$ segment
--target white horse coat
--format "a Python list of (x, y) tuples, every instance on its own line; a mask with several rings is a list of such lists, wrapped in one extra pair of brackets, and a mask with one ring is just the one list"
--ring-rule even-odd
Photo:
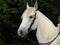
[[(36, 33), (37, 39), (39, 43), (46, 43), (52, 41), (58, 35), (59, 31), (58, 28), (54, 26), (54, 24), (45, 16), (40, 11), (37, 11), (36, 20), (37, 21), (38, 28), (37, 28), (37, 33)], [(60, 45), (59, 42), (60, 39), (59, 39), (60, 36), (57, 37), (57, 39), (53, 42), (54, 43), (54, 45)], [(55, 43), (54, 42), (55, 42)], [(57, 42), (57, 43), (56, 42)], [(55, 44), (56, 43), (56, 44)], [(52, 45), (52, 44), (51, 45)]]
[[(60, 35), (58, 35), (59, 31), (60, 30), (56, 27), (55, 26), (52, 22), (51, 20), (50, 20), (43, 14), (38, 10), (37, 9), (37, 3), (35, 3), (34, 7), (29, 7), (28, 3), (27, 5), (27, 8), (24, 12), (22, 16), (22, 22), (18, 30), (18, 34), (19, 36), (24, 37), (28, 34), (28, 29), (30, 26), (36, 15), (36, 18), (34, 23), (31, 28), (32, 29), (36, 29), (37, 27), (36, 38), (37, 36), (38, 43), (43, 43), (44, 45), (44, 43), (53, 42), (49, 44), (52, 45), (60, 45)], [(54, 39), (55, 39), (55, 40), (54, 41)], [(53, 41), (52, 42), (52, 40), (53, 40)], [(45, 45), (46, 45), (47, 44), (45, 44)]]

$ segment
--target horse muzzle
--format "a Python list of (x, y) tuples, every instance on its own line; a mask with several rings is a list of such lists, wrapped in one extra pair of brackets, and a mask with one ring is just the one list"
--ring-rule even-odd
[(19, 30), (18, 31), (18, 36), (22, 38), (24, 38), (27, 34), (25, 31)]

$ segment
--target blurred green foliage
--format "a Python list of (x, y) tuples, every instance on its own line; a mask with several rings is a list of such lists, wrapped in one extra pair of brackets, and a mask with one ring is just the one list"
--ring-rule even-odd
[[(26, 3), (28, 2), (30, 6), (33, 6), (35, 1), (36, 0), (0, 0), (0, 45), (6, 45), (4, 44), (8, 45), (39, 45), (37, 43), (35, 44), (35, 42), (27, 42), (29, 43), (25, 42), (23, 44), (23, 41), (19, 41), (17, 34), (17, 30), (21, 22), (21, 19), (20, 18), (23, 12), (26, 8)], [(60, 0), (38, 0), (38, 4), (39, 8), (37, 8), (49, 18), (52, 20), (55, 25), (56, 25), (57, 21), (57, 17), (60, 11)]]

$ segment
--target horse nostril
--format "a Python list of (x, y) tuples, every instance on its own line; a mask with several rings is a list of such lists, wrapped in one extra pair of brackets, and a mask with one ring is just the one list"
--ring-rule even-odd
[(21, 29), (20, 33), (22, 34), (23, 32)]

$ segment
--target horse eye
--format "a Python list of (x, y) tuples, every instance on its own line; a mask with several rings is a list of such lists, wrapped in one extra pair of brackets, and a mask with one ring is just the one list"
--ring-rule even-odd
[(33, 18), (33, 16), (28, 17), (31, 18)]

